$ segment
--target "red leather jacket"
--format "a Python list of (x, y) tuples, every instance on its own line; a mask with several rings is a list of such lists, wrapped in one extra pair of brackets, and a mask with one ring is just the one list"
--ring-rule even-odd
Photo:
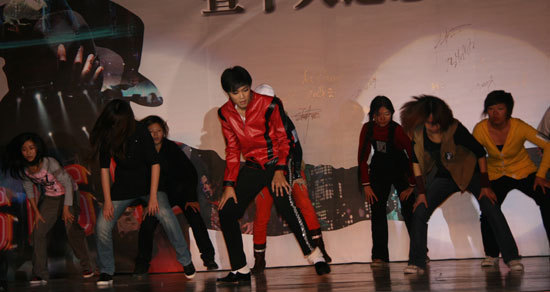
[(237, 180), (240, 164), (240, 155), (242, 153), (246, 160), (263, 166), (277, 158), (276, 169), (284, 170), (286, 165), (290, 147), (283, 121), (284, 112), (281, 111), (282, 105), (278, 98), (271, 97), (252, 92), (252, 99), (248, 105), (245, 114), (246, 118), (244, 122), (240, 115), (235, 108), (235, 104), (230, 100), (223, 105), (218, 111), (222, 127), (222, 131), (226, 141), (226, 167), (224, 177), (224, 186), (234, 186)]

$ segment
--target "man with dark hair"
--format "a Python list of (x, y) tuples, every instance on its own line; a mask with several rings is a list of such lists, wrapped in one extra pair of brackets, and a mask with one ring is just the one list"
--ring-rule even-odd
[[(223, 283), (246, 283), (250, 281), (250, 270), (247, 266), (238, 219), (242, 217), (248, 205), (263, 188), (267, 185), (278, 211), (286, 221), (298, 241), (303, 253), (315, 265), (316, 271), (319, 275), (330, 273), (330, 269), (321, 252), (312, 241), (303, 217), (289, 194), (291, 189), (284, 175), (290, 148), (283, 122), (282, 102), (277, 98), (261, 95), (250, 90), (252, 79), (246, 69), (236, 66), (225, 70), (221, 77), (221, 84), (229, 99), (218, 111), (224, 137), (226, 141), (226, 166), (224, 178), (224, 190), (219, 203), (220, 223), (228, 251), (232, 271), (226, 277), (217, 279)], [(242, 153), (246, 161), (245, 166), (240, 170), (240, 157)]]

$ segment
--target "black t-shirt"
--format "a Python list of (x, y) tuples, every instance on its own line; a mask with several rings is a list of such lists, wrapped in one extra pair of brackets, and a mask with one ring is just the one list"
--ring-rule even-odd
[[(151, 171), (151, 166), (159, 163), (159, 156), (155, 149), (153, 140), (147, 128), (137, 122), (135, 132), (126, 140), (126, 151), (124, 159), (113, 157), (116, 164), (114, 181), (111, 187), (111, 200), (124, 200), (149, 195)], [(100, 168), (109, 168), (111, 159), (111, 155), (102, 149), (100, 151)]]
[(172, 205), (179, 204), (186, 202), (197, 202), (197, 196), (196, 191), (198, 180), (197, 171), (190, 160), (178, 145), (174, 142), (164, 138), (159, 153), (159, 158), (161, 170), (159, 185), (159, 190), (167, 193), (169, 197), (169, 200)]
[[(477, 158), (484, 157), (486, 154), (485, 150), (483, 147), (470, 133), (460, 122), (454, 134), (453, 138), (456, 145), (461, 145), (470, 150)], [(450, 178), (451, 176), (449, 172), (443, 165), (441, 161), (441, 157), (440, 153), (441, 143), (435, 143), (430, 140), (427, 136), (426, 130), (424, 127), (423, 131), (424, 141), (424, 151), (429, 154), (434, 161), (436, 166), (438, 170), (436, 174), (436, 177)], [(413, 163), (418, 163), (418, 159), (414, 150), (412, 154), (412, 159)], [(476, 163), (476, 172), (479, 172), (479, 168)], [(415, 142), (413, 139), (413, 150)]]

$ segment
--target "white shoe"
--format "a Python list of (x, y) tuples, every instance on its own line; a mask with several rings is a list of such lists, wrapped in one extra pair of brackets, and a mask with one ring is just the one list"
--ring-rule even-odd
[(419, 267), (415, 265), (409, 265), (404, 269), (404, 273), (407, 274), (423, 274), (425, 270), (424, 269)]
[(47, 280), (45, 280), (39, 277), (35, 276), (34, 278), (29, 281), (30, 286), (40, 286), (47, 285)]
[(511, 271), (522, 271), (524, 270), (524, 266), (523, 265), (519, 259), (515, 259), (517, 260), (512, 260), (507, 263), (507, 264)]
[(485, 256), (487, 257), (482, 260), (481, 265), (483, 267), (498, 267), (499, 263), (499, 259), (498, 257), (496, 258), (489, 256)]

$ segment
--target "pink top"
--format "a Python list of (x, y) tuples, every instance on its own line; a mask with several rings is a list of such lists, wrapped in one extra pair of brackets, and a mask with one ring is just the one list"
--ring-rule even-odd
[(59, 182), (53, 174), (48, 173), (46, 169), (42, 168), (37, 172), (33, 174), (29, 173), (26, 169), (25, 174), (31, 179), (33, 183), (37, 185), (41, 185), (44, 189), (47, 196), (54, 197), (61, 196), (65, 194), (65, 189), (63, 185)]

